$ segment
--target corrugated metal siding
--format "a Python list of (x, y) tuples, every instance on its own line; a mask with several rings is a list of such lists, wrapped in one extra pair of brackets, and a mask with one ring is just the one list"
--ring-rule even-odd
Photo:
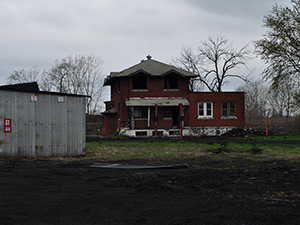
[[(0, 91), (0, 156), (19, 157), (42, 157), (65, 156), (78, 156), (85, 153), (85, 97), (61, 96), (64, 102), (58, 102), (58, 95), (25, 93), (23, 92)], [(12, 122), (12, 133), (5, 133), (3, 128), (4, 118), (11, 118)], [(31, 96), (37, 96), (37, 102), (30, 101)]]

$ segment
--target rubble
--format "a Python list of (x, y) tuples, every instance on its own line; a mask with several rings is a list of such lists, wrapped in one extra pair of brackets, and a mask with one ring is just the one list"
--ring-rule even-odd
[(250, 129), (244, 128), (236, 128), (229, 131), (222, 135), (220, 136), (225, 137), (241, 137), (258, 136), (266, 136), (265, 131), (259, 130)]

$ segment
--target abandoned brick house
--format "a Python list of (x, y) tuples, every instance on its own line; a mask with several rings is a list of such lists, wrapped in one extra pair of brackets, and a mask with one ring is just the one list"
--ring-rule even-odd
[(181, 69), (153, 60), (151, 56), (147, 56), (147, 60), (143, 60), (138, 64), (131, 67), (120, 72), (111, 72), (104, 82), (104, 86), (111, 86), (111, 101), (105, 102), (106, 110), (102, 113), (103, 117), (103, 134), (111, 134), (115, 133), (133, 137), (140, 136), (181, 136), (220, 135), (236, 127), (244, 126), (245, 121), (244, 114), (244, 92), (194, 92), (190, 91), (189, 86), (190, 79), (195, 78), (197, 75)]

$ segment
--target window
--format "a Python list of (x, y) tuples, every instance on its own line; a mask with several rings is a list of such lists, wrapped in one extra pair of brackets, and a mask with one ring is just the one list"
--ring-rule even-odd
[(135, 118), (148, 118), (148, 107), (137, 107), (135, 108), (134, 109), (134, 113), (133, 111), (134, 117)]
[(222, 117), (235, 117), (236, 115), (236, 102), (223, 102), (222, 105)]
[(147, 89), (147, 76), (137, 76), (132, 78), (133, 84), (132, 82), (133, 86), (133, 89)]
[(212, 118), (213, 116), (213, 103), (211, 102), (199, 102), (198, 105), (198, 118)]
[(178, 89), (178, 78), (175, 76), (167, 76), (169, 77), (165, 77), (164, 80), (164, 89)]

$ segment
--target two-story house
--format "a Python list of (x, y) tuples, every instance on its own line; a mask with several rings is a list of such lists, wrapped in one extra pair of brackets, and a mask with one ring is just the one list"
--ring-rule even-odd
[(102, 113), (103, 117), (103, 133), (108, 134), (115, 133), (134, 137), (139, 136), (181, 136), (208, 135), (220, 135), (236, 127), (244, 126), (245, 121), (244, 114), (244, 92), (194, 92), (190, 91), (189, 86), (190, 79), (195, 78), (197, 75), (170, 65), (165, 64), (152, 59), (151, 56), (147, 56), (147, 60), (143, 60), (138, 64), (131, 67), (120, 72), (113, 72), (104, 80), (104, 86), (111, 86), (111, 101), (105, 102), (106, 106), (106, 111)]

